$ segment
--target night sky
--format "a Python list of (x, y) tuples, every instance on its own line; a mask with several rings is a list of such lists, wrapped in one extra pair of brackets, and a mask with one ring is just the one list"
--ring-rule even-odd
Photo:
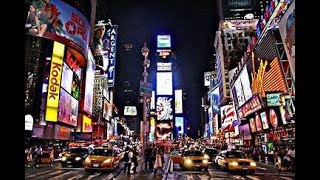
[[(129, 81), (135, 89), (139, 92), (139, 82), (142, 78), (143, 67), (142, 66), (143, 57), (141, 54), (141, 49), (145, 40), (150, 50), (149, 58), (152, 66), (148, 69), (149, 75), (148, 81), (152, 83), (155, 79), (156, 64), (155, 55), (156, 43), (155, 38), (157, 34), (164, 33), (168, 33), (172, 35), (176, 54), (176, 71), (172, 73), (175, 77), (175, 84), (176, 88), (182, 88), (187, 94), (187, 108), (189, 117), (188, 122), (191, 129), (191, 135), (195, 136), (199, 127), (201, 108), (201, 97), (203, 90), (203, 72), (208, 71), (209, 67), (210, 53), (213, 53), (212, 47), (210, 51), (210, 38), (214, 40), (215, 32), (217, 28), (216, 1), (212, 0), (184, 1), (178, 0), (151, 0), (147, 1), (119, 0), (107, 0), (106, 16), (113, 21), (111, 23), (119, 25), (118, 33), (116, 75), (116, 85), (124, 81)], [(122, 46), (126, 43), (132, 43), (134, 46), (131, 51), (125, 51)]]

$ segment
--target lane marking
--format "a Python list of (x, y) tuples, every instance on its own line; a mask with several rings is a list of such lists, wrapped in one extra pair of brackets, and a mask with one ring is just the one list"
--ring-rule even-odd
[(78, 174), (77, 176), (70, 178), (67, 179), (69, 180), (79, 179), (85, 176), (85, 174)]
[(267, 168), (259, 167), (255, 167), (258, 169), (262, 170), (267, 171)]
[(258, 178), (250, 175), (246, 175), (247, 178), (254, 180), (261, 180)]
[(233, 175), (232, 178), (238, 179), (242, 179), (243, 180), (244, 179), (245, 180), (245, 178), (240, 176), (241, 175)]
[[(26, 178), (29, 178), (41, 175), (45, 174), (49, 172), (52, 172), (52, 170), (47, 170), (45, 171), (33, 174), (26, 176)], [(59, 170), (60, 172), (63, 170)]]
[(60, 175), (56, 176), (52, 178), (49, 179), (55, 180), (59, 180), (61, 177), (66, 176), (73, 173), (77, 173), (73, 171), (69, 171), (69, 172), (64, 173)]
[(190, 180), (194, 180), (193, 176), (191, 175), (187, 175), (187, 179)]

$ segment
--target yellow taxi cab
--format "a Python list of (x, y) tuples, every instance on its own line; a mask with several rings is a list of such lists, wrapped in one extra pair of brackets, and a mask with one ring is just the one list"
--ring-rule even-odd
[(172, 151), (171, 151), (169, 155), (173, 163), (177, 164), (181, 164), (183, 162), (182, 159), (183, 159), (182, 156), (182, 152), (184, 151), (180, 150), (174, 150)]
[(208, 157), (203, 154), (200, 150), (196, 150), (190, 149), (192, 150), (185, 150), (182, 154), (182, 161), (180, 165), (181, 165), (182, 169), (204, 169), (205, 171), (208, 170)]
[(253, 174), (256, 170), (257, 166), (254, 160), (248, 158), (244, 152), (238, 150), (234, 150), (232, 149), (230, 150), (224, 150), (219, 153), (216, 157), (215, 160), (215, 164), (216, 164), (218, 168), (223, 168), (229, 171), (239, 171), (248, 172), (251, 174)]
[(116, 154), (113, 148), (99, 147), (97, 148), (95, 148), (87, 157), (84, 162), (84, 168), (86, 171), (93, 170), (113, 170), (118, 167), (119, 167), (119, 163), (121, 158), (121, 154)]

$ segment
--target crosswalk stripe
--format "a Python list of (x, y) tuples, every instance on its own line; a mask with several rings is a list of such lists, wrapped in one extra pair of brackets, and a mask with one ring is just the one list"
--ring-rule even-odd
[(95, 177), (100, 175), (102, 173), (97, 173), (92, 175), (91, 175), (87, 178), (85, 179), (88, 180), (89, 180)]
[(246, 178), (239, 176), (241, 175), (235, 175), (231, 177), (237, 179), (242, 179), (242, 180)]
[(69, 180), (80, 179), (81, 178), (86, 175), (84, 174), (78, 174), (77, 176), (70, 178), (66, 179)]
[(281, 179), (292, 180), (292, 178), (286, 177), (280, 177)]
[(245, 176), (248, 178), (254, 180), (261, 180), (258, 178), (253, 176), (247, 175)]
[(53, 180), (59, 180), (61, 177), (66, 176), (73, 173), (77, 173), (74, 171), (70, 171), (59, 175), (52, 178), (50, 179)]
[(187, 179), (190, 180), (194, 180), (193, 176), (191, 175), (187, 175)]
[[(45, 171), (33, 174), (26, 176), (26, 178), (29, 178), (41, 175), (45, 174), (49, 172), (52, 172), (52, 170), (48, 170), (46, 171)], [(59, 170), (60, 172), (63, 170)]]
[(268, 169), (261, 167), (255, 167), (258, 169), (266, 171)]

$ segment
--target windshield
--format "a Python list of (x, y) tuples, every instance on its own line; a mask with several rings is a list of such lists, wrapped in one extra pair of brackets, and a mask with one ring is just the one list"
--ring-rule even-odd
[(70, 148), (69, 153), (81, 154), (84, 154), (88, 153), (88, 150), (83, 148), (73, 148), (75, 149), (71, 149)]
[(212, 154), (218, 154), (218, 151), (214, 149), (207, 149), (206, 148), (205, 153)]
[(245, 158), (246, 156), (244, 153), (240, 152), (226, 152), (226, 157), (229, 158)]
[(110, 149), (94, 149), (92, 153), (90, 154), (92, 155), (107, 156), (112, 156), (112, 150)]
[(184, 154), (184, 156), (203, 156), (203, 153), (200, 151), (185, 151)]

